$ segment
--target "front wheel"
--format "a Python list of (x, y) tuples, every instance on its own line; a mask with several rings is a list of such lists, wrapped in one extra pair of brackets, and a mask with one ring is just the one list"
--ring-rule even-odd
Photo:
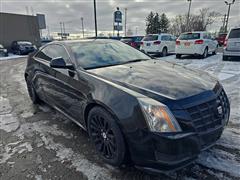
[(91, 140), (94, 144), (98, 153), (105, 162), (114, 166), (120, 166), (124, 163), (126, 149), (124, 139), (120, 129), (119, 128), (114, 117), (104, 109), (100, 107), (94, 107), (90, 112), (88, 118), (88, 129), (89, 135)]
[(165, 47), (164, 47), (161, 54), (162, 54), (162, 57), (166, 57), (168, 54), (168, 49)]
[(201, 55), (202, 60), (203, 59), (207, 58), (208, 54), (208, 48), (205, 48), (203, 55)]
[(39, 104), (41, 101), (38, 96), (32, 83), (28, 80), (27, 81), (27, 87), (29, 95), (34, 105), (35, 104)]

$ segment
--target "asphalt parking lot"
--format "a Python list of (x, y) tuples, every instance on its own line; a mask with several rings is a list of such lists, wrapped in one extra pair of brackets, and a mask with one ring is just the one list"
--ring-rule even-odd
[(222, 61), (222, 54), (220, 53), (214, 56), (210, 56), (204, 60), (193, 57), (185, 57), (180, 60), (175, 59), (175, 55), (160, 58), (160, 60), (168, 61), (189, 67), (203, 70), (217, 77), (224, 86), (231, 103), (231, 114), (230, 121), (221, 138), (214, 147), (202, 153), (194, 164), (186, 168), (176, 172), (167, 174), (151, 175), (141, 172), (131, 167), (127, 167), (120, 169), (112, 167), (103, 163), (96, 154), (87, 134), (76, 125), (59, 113), (44, 104), (35, 106), (31, 102), (28, 96), (23, 74), (26, 64), (26, 57), (9, 60), (0, 61), (0, 140), (0, 179), (6, 180), (9, 179), (34, 179), (39, 180), (52, 179), (66, 179), (70, 180), (83, 179), (95, 180), (120, 179), (185, 179), (240, 179), (240, 85), (240, 62)]

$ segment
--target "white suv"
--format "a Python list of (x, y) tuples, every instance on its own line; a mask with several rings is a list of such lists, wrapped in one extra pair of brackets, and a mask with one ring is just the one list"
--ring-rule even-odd
[(180, 35), (178, 39), (176, 41), (176, 58), (181, 58), (182, 55), (199, 55), (203, 58), (205, 58), (207, 57), (209, 53), (216, 54), (216, 53), (218, 46), (218, 42), (214, 39), (213, 39), (209, 33), (205, 32), (187, 32), (189, 33), (184, 33)]
[(240, 59), (240, 26), (239, 28), (235, 28), (231, 29), (231, 30), (228, 34), (225, 40), (224, 45), (223, 60), (228, 60), (229, 57), (239, 57), (239, 61)]
[(145, 36), (141, 42), (140, 50), (146, 52), (144, 53), (155, 54), (159, 54), (163, 56), (165, 56), (169, 53), (171, 53), (175, 52), (175, 43), (176, 39), (175, 36), (174, 36), (170, 34), (162, 33), (160, 34), (150, 34)]

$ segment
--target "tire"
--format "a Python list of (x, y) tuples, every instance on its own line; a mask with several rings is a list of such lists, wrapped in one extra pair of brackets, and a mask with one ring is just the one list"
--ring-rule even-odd
[(161, 57), (166, 57), (168, 55), (168, 51), (167, 47), (164, 47), (161, 54), (163, 56)]
[(116, 122), (116, 119), (109, 113), (104, 109), (100, 107), (95, 107), (89, 112), (88, 119), (88, 132), (91, 140), (95, 146), (96, 150), (102, 159), (107, 163), (114, 166), (121, 166), (125, 160), (126, 148), (123, 136)]
[(41, 101), (37, 94), (33, 85), (30, 81), (31, 80), (27, 80), (27, 87), (29, 95), (30, 98), (34, 105), (35, 104), (39, 104)]
[(203, 54), (201, 56), (202, 60), (203, 59), (207, 58), (208, 54), (208, 48), (206, 47)]
[(179, 54), (176, 54), (176, 59), (181, 59), (181, 56), (183, 55)]
[(218, 48), (218, 44), (215, 50), (212, 54), (212, 55), (216, 55), (218, 53), (216, 52)]
[(229, 60), (228, 59), (228, 56), (223, 55), (223, 56), (222, 60), (225, 61)]

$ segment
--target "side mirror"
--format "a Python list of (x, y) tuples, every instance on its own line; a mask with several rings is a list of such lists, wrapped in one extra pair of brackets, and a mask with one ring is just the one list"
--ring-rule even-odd
[(59, 58), (55, 58), (50, 61), (50, 67), (56, 68), (67, 69), (74, 70), (74, 68), (73, 64), (66, 64), (65, 60), (61, 57), (57, 57)]

